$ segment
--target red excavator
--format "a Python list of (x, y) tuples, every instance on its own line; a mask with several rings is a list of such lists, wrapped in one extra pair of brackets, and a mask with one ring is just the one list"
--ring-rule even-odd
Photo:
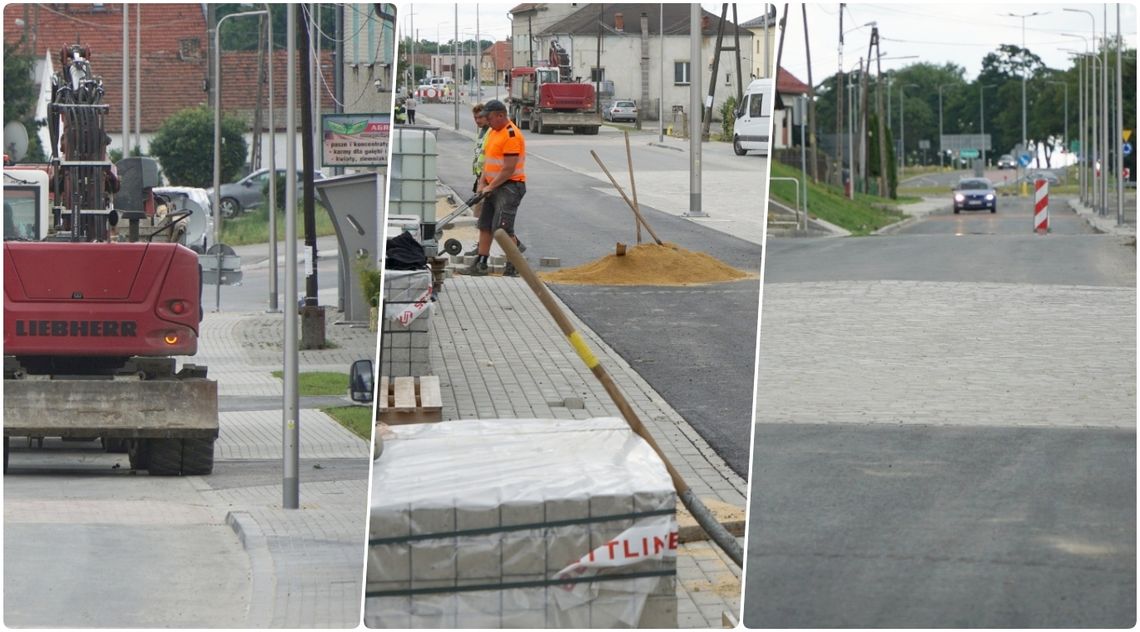
[(549, 134), (560, 128), (570, 129), (576, 134), (597, 134), (601, 124), (601, 115), (597, 106), (595, 90), (592, 84), (576, 82), (572, 76), (572, 68), (568, 54), (557, 41), (552, 41), (547, 67), (513, 67), (510, 74), (508, 105), (511, 119), (522, 129), (529, 129), (536, 133)]
[(47, 166), (4, 168), (4, 470), (8, 469), (11, 441), (24, 437), (30, 446), (52, 436), (68, 440), (101, 440), (105, 450), (129, 453), (130, 467), (157, 475), (199, 475), (212, 473), (215, 440), (218, 435), (217, 383), (206, 378), (206, 367), (186, 363), (179, 369), (177, 357), (197, 354), (201, 317), (202, 280), (197, 253), (172, 240), (188, 214), (156, 209), (151, 188), (160, 185), (156, 161), (145, 157), (126, 158), (113, 165), (108, 159), (102, 79), (92, 73), (90, 49), (72, 44), (60, 50), (60, 71), (54, 75), (48, 121), (51, 157)]

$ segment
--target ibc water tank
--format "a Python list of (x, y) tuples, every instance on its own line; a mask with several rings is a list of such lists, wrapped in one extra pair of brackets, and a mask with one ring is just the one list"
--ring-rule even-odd
[(393, 125), (391, 141), (392, 155), (390, 167), (389, 215), (414, 215), (419, 217), (421, 222), (434, 223), (436, 218), (437, 145), (434, 128), (412, 128)]

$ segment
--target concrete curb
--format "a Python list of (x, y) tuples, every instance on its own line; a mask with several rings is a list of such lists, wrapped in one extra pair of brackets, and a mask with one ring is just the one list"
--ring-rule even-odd
[(259, 525), (249, 513), (242, 511), (227, 512), (226, 521), (237, 537), (249, 556), (251, 569), (251, 584), (249, 609), (247, 619), (250, 627), (269, 627), (273, 619), (275, 602), (276, 578), (274, 563), (270, 554), (267, 541)]
[[(843, 228), (819, 218), (812, 218), (809, 213), (808, 220), (809, 224), (830, 234), (824, 235), (815, 235), (815, 237), (831, 238), (834, 237), (847, 237), (851, 236), (851, 232)], [(770, 207), (774, 205), (783, 210), (784, 213), (793, 215), (797, 214), (795, 210), (779, 201), (769, 198), (768, 203)]]
[(679, 152), (684, 152), (685, 150), (679, 147), (674, 147), (667, 145), (655, 142), (650, 142), (649, 146), (662, 148)]
[(1094, 210), (1081, 204), (1078, 198), (1065, 198), (1070, 208), (1087, 222), (1089, 226), (1101, 233), (1122, 236), (1136, 236), (1136, 231), (1135, 227), (1126, 225), (1122, 226), (1118, 226), (1114, 219), (1107, 218), (1099, 216)]
[(893, 234), (899, 230), (915, 223), (916, 223), (925, 217), (925, 215), (921, 216), (916, 215), (883, 227), (871, 233), (872, 236), (879, 236)]

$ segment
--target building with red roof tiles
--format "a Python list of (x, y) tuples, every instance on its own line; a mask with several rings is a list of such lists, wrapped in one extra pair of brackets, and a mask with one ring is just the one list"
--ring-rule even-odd
[(791, 114), (796, 98), (803, 95), (812, 93), (811, 87), (782, 67), (777, 69), (776, 84), (776, 96), (773, 114), (773, 149), (780, 149), (792, 146), (793, 139)]
[[(129, 127), (134, 134), (137, 115), (142, 152), (148, 152), (150, 138), (172, 114), (189, 107), (212, 104), (205, 89), (208, 73), (208, 34), (205, 4), (132, 3), (128, 4), (32, 3), (6, 5), (3, 12), (3, 37), (6, 45), (16, 45), (19, 51), (37, 57), (37, 77), (47, 68), (58, 70), (60, 49), (76, 42), (90, 47), (93, 70), (103, 79), (104, 101), (110, 108), (104, 123), (113, 149), (122, 148), (123, 64), (123, 10), (128, 10)], [(257, 51), (222, 51), (221, 103), (223, 112), (235, 114), (252, 124), (257, 103), (259, 71)], [(287, 62), (287, 51), (276, 50), (273, 57), (275, 124), (279, 131), (278, 154), (283, 156)], [(320, 51), (320, 79), (314, 89), (321, 89), (321, 111), (334, 111), (336, 101), (332, 93), (334, 66), (332, 51)], [(135, 86), (136, 54), (140, 62), (137, 72), (142, 86)], [(388, 78), (388, 69), (378, 68), (379, 76)], [(267, 88), (262, 101), (268, 105)], [(141, 37), (135, 26), (141, 23)], [(136, 99), (142, 102), (136, 113)], [(369, 88), (376, 93), (370, 79)]]
[(483, 51), (480, 67), (480, 81), (484, 83), (492, 83), (500, 85), (504, 85), (512, 66), (512, 45), (510, 41), (497, 41)]

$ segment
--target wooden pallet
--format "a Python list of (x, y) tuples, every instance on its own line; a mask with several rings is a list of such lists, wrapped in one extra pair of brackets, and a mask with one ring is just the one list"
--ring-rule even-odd
[(442, 405), (439, 380), (439, 376), (403, 377), (390, 378), (386, 376), (381, 376), (378, 391), (378, 400), (377, 422), (391, 425), (438, 422), (442, 420)]

